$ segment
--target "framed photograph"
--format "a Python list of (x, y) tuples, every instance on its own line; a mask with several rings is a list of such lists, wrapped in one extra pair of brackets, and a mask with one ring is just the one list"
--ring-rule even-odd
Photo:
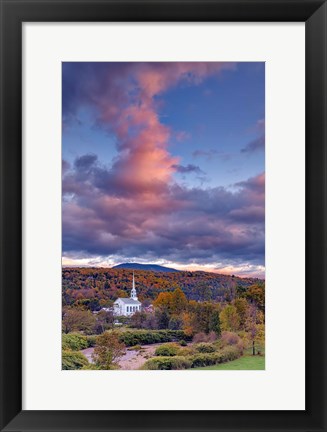
[(1, 1), (1, 232), (1, 430), (199, 431), (205, 430), (326, 431), (326, 149), (326, 2), (309, 0), (239, 1), (90, 1)]

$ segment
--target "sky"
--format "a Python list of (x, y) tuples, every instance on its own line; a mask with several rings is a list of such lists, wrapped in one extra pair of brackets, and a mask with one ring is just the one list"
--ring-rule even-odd
[(65, 62), (62, 66), (63, 242), (63, 266), (94, 266), (109, 267), (124, 262), (154, 263), (181, 269), (213, 271), (222, 273), (264, 278), (265, 265), (265, 68), (262, 62), (223, 63), (219, 62), (106, 63), (75, 63)]

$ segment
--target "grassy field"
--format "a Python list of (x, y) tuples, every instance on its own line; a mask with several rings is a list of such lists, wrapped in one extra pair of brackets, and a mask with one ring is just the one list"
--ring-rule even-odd
[(238, 359), (225, 363), (212, 366), (203, 367), (197, 368), (192, 369), (194, 370), (265, 370), (265, 356), (251, 356), (247, 355)]

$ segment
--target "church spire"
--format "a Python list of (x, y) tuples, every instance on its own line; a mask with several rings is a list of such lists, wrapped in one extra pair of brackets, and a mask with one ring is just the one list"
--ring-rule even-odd
[(133, 282), (132, 286), (131, 295), (130, 297), (135, 300), (138, 300), (136, 291), (135, 287), (135, 283), (134, 270), (133, 273)]

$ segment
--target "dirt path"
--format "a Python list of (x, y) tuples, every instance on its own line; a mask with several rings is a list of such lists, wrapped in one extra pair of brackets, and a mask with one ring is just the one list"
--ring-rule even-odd
[(92, 354), (93, 356), (94, 348), (89, 348), (79, 351), (87, 358), (90, 363), (93, 363)]
[[(140, 350), (128, 350), (127, 348), (125, 355), (121, 357), (118, 363), (121, 369), (126, 370), (135, 370), (140, 368), (147, 360), (149, 358), (153, 356), (155, 351), (158, 346), (163, 345), (160, 343), (158, 344), (142, 345)], [(86, 357), (90, 363), (93, 363), (92, 355), (95, 348), (88, 348), (81, 351)]]

